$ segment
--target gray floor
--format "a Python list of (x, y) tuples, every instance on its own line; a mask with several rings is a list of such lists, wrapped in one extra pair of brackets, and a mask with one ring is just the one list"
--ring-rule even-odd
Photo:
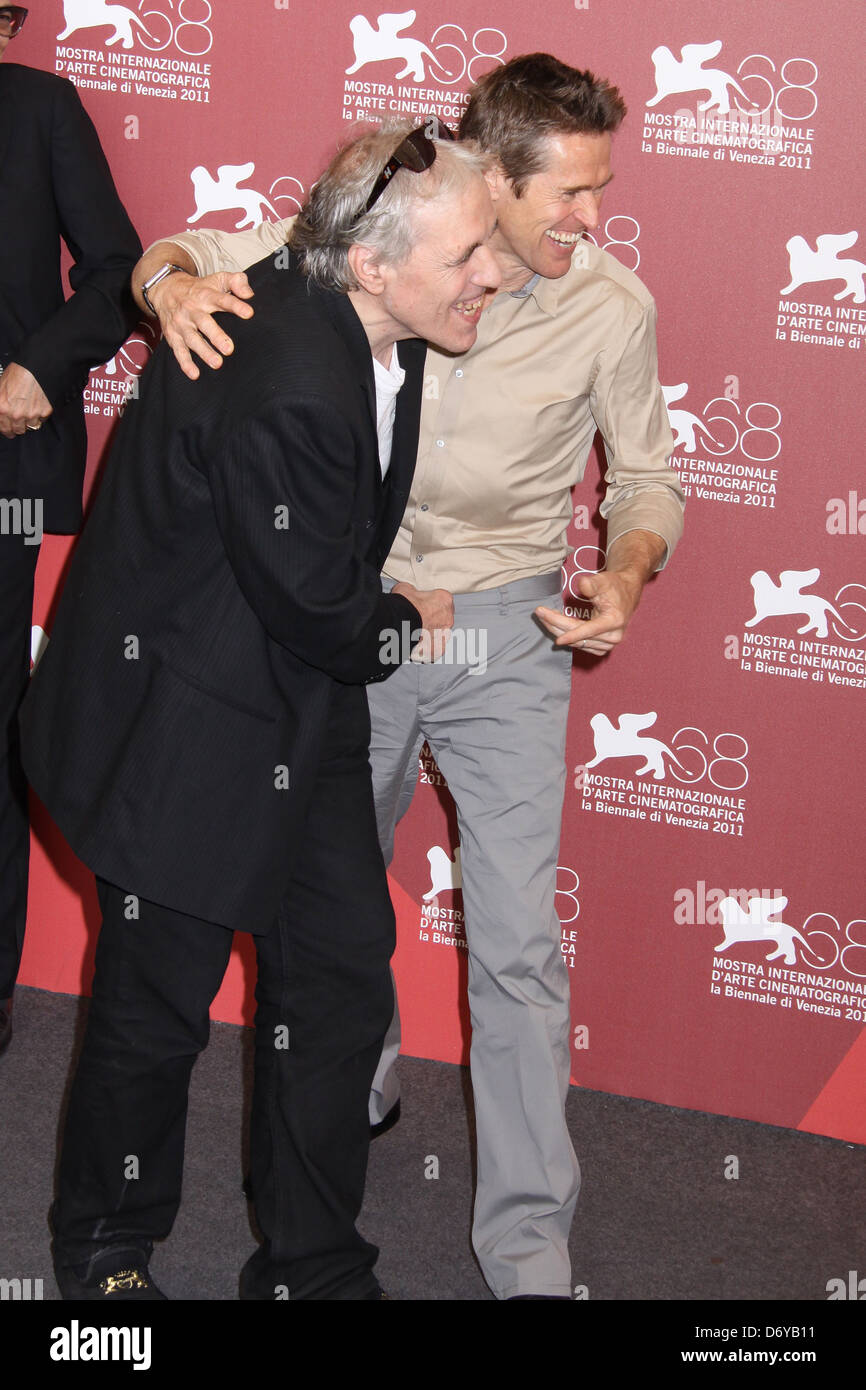
[[(573, 1089), (568, 1102), (569, 1122), (584, 1177), (572, 1242), (574, 1280), (591, 1300), (827, 1300), (827, 1282), (856, 1270), (866, 1276), (866, 1148), (809, 1135)], [(372, 1147), (362, 1230), (382, 1250), (376, 1272), (391, 1296), (401, 1300), (490, 1300), (468, 1240), (472, 1197), (471, 1100), (465, 1068), (404, 1058), (400, 1060), (404, 1119)], [(217, 1023), (192, 1080), (183, 1206), (171, 1237), (155, 1254), (151, 1268), (171, 1299), (235, 1300), (238, 1270), (254, 1246), (241, 1186), (243, 1113), (250, 1092), (250, 1031)], [(51, 1270), (46, 1214), (51, 1199), (59, 1114), (86, 1005), (72, 997), (19, 988), (15, 1006), (15, 1037), (0, 1064), (0, 1278), (43, 1278), (45, 1299), (58, 1298)], [(738, 1158), (739, 1178), (725, 1179), (729, 1155)]]

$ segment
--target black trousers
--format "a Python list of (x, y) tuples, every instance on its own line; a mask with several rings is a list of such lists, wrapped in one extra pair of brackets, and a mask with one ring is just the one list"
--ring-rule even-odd
[[(354, 1299), (376, 1294), (378, 1286), (372, 1271), (378, 1252), (354, 1228), (363, 1195), (369, 1142), (368, 1093), (394, 1005), (388, 965), (394, 946), (394, 921), (376, 829), (368, 757), (369, 720), (362, 688), (335, 689), (327, 752), (321, 765), (293, 878), (272, 931), (256, 938), (258, 965), (254, 1089), (251, 1128), (251, 1181), (256, 1217), (265, 1241), (242, 1272), (242, 1298)], [(54, 1215), (56, 1264), (97, 1271), (124, 1250), (149, 1258), (154, 1241), (168, 1235), (180, 1202), (188, 1086), (193, 1063), (209, 1038), (208, 1008), (224, 976), (232, 941), (230, 930), (133, 897), (129, 891), (98, 881), (103, 916), (89, 1018), (67, 1117)]]
[(26, 918), (30, 836), (27, 806), (27, 788), (20, 760), (17, 713), (29, 680), (30, 642), (34, 578), (40, 546), (25, 544), (23, 537), (0, 534), (0, 1002), (12, 995), (20, 961)]

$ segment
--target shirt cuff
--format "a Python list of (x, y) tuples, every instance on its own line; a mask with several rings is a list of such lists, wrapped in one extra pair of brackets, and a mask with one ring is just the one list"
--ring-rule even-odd
[(641, 530), (656, 534), (665, 542), (666, 552), (656, 568), (656, 572), (665, 568), (682, 534), (683, 528), (683, 506), (673, 494), (666, 489), (657, 493), (643, 492), (630, 498), (615, 508), (608, 519), (607, 550), (628, 531)]

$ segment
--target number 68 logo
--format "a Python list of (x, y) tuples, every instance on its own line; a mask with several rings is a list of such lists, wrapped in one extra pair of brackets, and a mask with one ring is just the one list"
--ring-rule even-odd
[[(862, 919), (853, 919), (846, 924), (842, 940), (844, 944), (840, 944), (839, 933), (843, 931), (841, 925), (834, 915), (822, 912), (814, 912), (804, 921), (802, 931), (808, 943), (807, 949), (815, 960), (806, 960), (805, 951), (801, 953), (803, 963), (811, 969), (822, 971), (830, 970), (838, 964), (850, 975), (866, 979), (866, 922)], [(858, 934), (857, 928), (862, 929)]]
[[(143, 8), (149, 0), (139, 0), (138, 14), (145, 31), (137, 34), (142, 47), (152, 52), (161, 52), (173, 42), (179, 51), (189, 57), (202, 57), (210, 51), (213, 43), (213, 36), (209, 26), (213, 12), (211, 0), (178, 0), (175, 18), (170, 17), (163, 8)], [(156, 0), (163, 5), (174, 11), (174, 0)]]
[(557, 865), (556, 888), (557, 909), (561, 925), (566, 925), (576, 921), (580, 912), (580, 904), (577, 891), (580, 885), (580, 878), (576, 871), (569, 866)]
[[(741, 735), (729, 732), (717, 733), (711, 744), (708, 735), (700, 729), (686, 726), (678, 730), (671, 741), (671, 747), (676, 753), (679, 766), (671, 764), (668, 770), (670, 775), (682, 784), (693, 785), (707, 777), (711, 784), (721, 791), (732, 792), (742, 790), (747, 784), (749, 775), (746, 763), (749, 747), (747, 740)], [(681, 739), (681, 735), (692, 735), (696, 741)]]

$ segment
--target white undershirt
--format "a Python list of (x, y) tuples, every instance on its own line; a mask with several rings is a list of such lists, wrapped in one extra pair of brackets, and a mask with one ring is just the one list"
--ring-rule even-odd
[(390, 465), (394, 424), (396, 412), (396, 399), (405, 379), (405, 372), (399, 365), (396, 344), (394, 344), (390, 367), (386, 369), (377, 358), (373, 358), (377, 411), (377, 425), (379, 454), (382, 477), (384, 479)]

